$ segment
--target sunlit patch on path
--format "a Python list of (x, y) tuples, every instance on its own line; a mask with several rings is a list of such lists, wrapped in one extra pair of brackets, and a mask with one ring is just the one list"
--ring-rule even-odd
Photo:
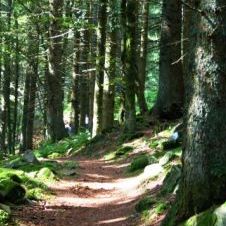
[(34, 206), (27, 206), (16, 211), (14, 215), (20, 219), (20, 225), (34, 226), (63, 226), (67, 225), (82, 226), (102, 225), (115, 226), (129, 226), (136, 225), (136, 220), (133, 216), (135, 216), (134, 207), (140, 197), (144, 192), (139, 186), (143, 180), (143, 176), (125, 177), (124, 174), (124, 170), (127, 164), (123, 163), (119, 164), (107, 162), (103, 160), (91, 159), (82, 159), (77, 160), (79, 164), (79, 175), (73, 178), (61, 180), (50, 186), (55, 196), (54, 198), (46, 203)]

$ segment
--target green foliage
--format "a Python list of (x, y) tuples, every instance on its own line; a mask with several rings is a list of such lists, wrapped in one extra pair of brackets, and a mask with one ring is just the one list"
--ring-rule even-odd
[(3, 226), (7, 226), (8, 225), (7, 222), (8, 222), (10, 218), (10, 214), (7, 212), (1, 209), (0, 210), (0, 225)]
[(49, 168), (45, 167), (41, 169), (40, 170), (37, 174), (36, 177), (41, 180), (48, 181), (52, 181), (56, 180), (56, 176), (55, 175)]
[(138, 170), (143, 169), (149, 164), (149, 156), (147, 155), (142, 155), (137, 157), (131, 162), (131, 163), (129, 167), (130, 172), (133, 172)]
[(47, 194), (43, 192), (43, 189), (39, 188), (32, 188), (34, 189), (29, 189), (27, 192), (27, 193), (26, 197), (31, 200), (41, 200), (45, 199), (46, 195)]
[(155, 208), (156, 215), (157, 214), (159, 214), (160, 215), (164, 213), (167, 209), (168, 208), (168, 204), (164, 203), (165, 202), (160, 202), (160, 204), (159, 202)]
[(151, 208), (155, 203), (157, 201), (153, 200), (154, 199), (150, 196), (148, 196), (144, 198), (137, 203), (135, 207), (136, 211), (140, 213)]
[(39, 157), (46, 158), (53, 158), (51, 159), (57, 158), (68, 155), (70, 153), (71, 155), (71, 152), (75, 152), (86, 144), (87, 144), (90, 136), (88, 133), (80, 133), (79, 135), (69, 138), (67, 138), (57, 143), (52, 144), (47, 142), (41, 145), (40, 149), (36, 150), (35, 153), (36, 157), (41, 158)]

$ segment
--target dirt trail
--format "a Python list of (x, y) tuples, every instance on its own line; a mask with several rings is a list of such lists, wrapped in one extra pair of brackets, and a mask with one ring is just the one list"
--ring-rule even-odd
[(19, 219), (21, 226), (67, 226), (71, 225), (76, 226), (93, 226), (97, 225), (116, 226), (127, 226), (137, 225), (135, 216), (134, 207), (136, 203), (143, 191), (139, 187), (140, 181), (139, 176), (126, 178), (123, 173), (127, 163), (115, 164), (117, 163), (110, 163), (103, 160), (84, 158), (75, 159), (79, 164), (79, 176), (72, 178), (62, 180), (52, 185), (51, 188), (56, 195), (53, 199), (45, 203), (38, 205), (32, 205), (19, 208), (14, 214), (15, 218)]

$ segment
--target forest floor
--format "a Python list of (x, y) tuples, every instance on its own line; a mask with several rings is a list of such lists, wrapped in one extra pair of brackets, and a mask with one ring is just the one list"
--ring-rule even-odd
[[(135, 206), (138, 202), (147, 192), (147, 186), (142, 186), (144, 179), (143, 174), (129, 175), (126, 173), (131, 159), (143, 152), (145, 153), (151, 151), (149, 147), (139, 141), (136, 145), (138, 149), (130, 156), (119, 161), (108, 161), (103, 158), (106, 149), (112, 148), (113, 143), (109, 144), (93, 156), (79, 156), (59, 159), (58, 161), (76, 161), (79, 165), (76, 176), (61, 179), (49, 186), (54, 195), (54, 197), (47, 201), (34, 204), (16, 207), (13, 212), (13, 218), (17, 220), (17, 225), (24, 226), (90, 226), (98, 225), (115, 226), (124, 226), (141, 225), (138, 215), (135, 210)], [(163, 178), (157, 178), (148, 184), (148, 192), (153, 193), (158, 191)], [(161, 219), (161, 217), (152, 225), (158, 226)]]

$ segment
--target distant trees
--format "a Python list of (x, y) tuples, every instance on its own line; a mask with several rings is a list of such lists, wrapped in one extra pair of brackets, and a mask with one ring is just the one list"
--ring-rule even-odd
[(86, 2), (69, 0), (62, 1), (56, 0), (38, 1), (40, 2), (2, 0), (0, 4), (1, 12), (0, 38), (1, 42), (0, 51), (0, 82), (1, 104), (0, 119), (1, 131), (0, 142), (1, 148), (6, 154), (13, 153), (19, 148), (21, 152), (34, 148), (34, 137), (38, 139), (49, 138), (53, 143), (68, 136), (64, 125), (69, 123), (75, 134), (88, 129), (93, 137), (104, 132), (110, 131), (117, 125), (115, 121), (120, 111), (120, 106), (123, 106), (121, 115), (122, 127), (129, 133), (134, 133), (136, 128), (136, 115), (139, 111), (143, 117), (148, 111), (147, 102), (145, 98), (145, 88), (147, 75), (148, 34), (149, 22), (149, 1), (125, 1), (95, 0)]

